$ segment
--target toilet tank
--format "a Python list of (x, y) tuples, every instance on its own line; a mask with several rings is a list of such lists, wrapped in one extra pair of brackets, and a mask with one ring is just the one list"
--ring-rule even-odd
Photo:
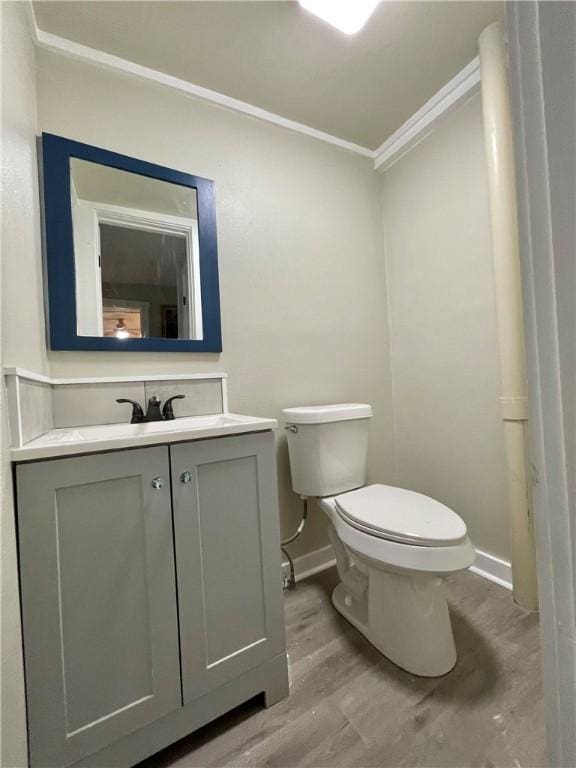
[(369, 419), (372, 415), (372, 406), (363, 404), (339, 404), (337, 405), (309, 406), (284, 409), (283, 414), (287, 434), (293, 491), (303, 496), (321, 497), (334, 495), (363, 486), (366, 479)]

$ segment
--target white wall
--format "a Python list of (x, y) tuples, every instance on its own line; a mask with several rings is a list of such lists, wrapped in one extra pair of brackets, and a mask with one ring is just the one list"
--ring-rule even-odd
[[(310, 138), (141, 81), (38, 50), (38, 104), (40, 129), (216, 180), (216, 189), (223, 332), (223, 354), (49, 353), (50, 369), (55, 376), (226, 370), (229, 374), (231, 410), (279, 417), (282, 407), (307, 403), (366, 401), (375, 407), (370, 477), (383, 480), (393, 480), (394, 469), (383, 251), (378, 179), (369, 160)], [(290, 488), (285, 440), (279, 431), (281, 523), (286, 534), (296, 522), (300, 507)], [(323, 519), (317, 514), (301, 542), (291, 548), (297, 553), (325, 545)]]
[(503, 438), (499, 405), (499, 376), (487, 185), (480, 97), (479, 93), (435, 124), (433, 131), (382, 175), (383, 208), (387, 269), (399, 484), (435, 497), (457, 511), (465, 519), (475, 546), (506, 559), (509, 553)]
[[(2, 128), (2, 179), (1, 300), (2, 304), (1, 331), (2, 344), (0, 365), (14, 359), (23, 366), (45, 373), (48, 369), (44, 339), (44, 321), (42, 307), (42, 271), (35, 136), (36, 130), (35, 59), (27, 23), (27, 9), (24, 3), (2, 2), (0, 6), (2, 30), (1, 60)], [(20, 625), (17, 581), (14, 515), (3, 387), (0, 387), (0, 404), (2, 412), (1, 561), (1, 649), (2, 679), (1, 764), (7, 768), (15, 768), (26, 764), (26, 746)]]

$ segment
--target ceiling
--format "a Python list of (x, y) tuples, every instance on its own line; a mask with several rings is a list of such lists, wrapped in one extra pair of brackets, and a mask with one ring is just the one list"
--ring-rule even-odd
[(503, 18), (503, 3), (489, 1), (383, 0), (362, 30), (350, 37), (327, 25), (290, 0), (271, 2), (264, 0), (243, 1), (151, 0), (68, 2), (45, 0), (34, 4), (38, 24), (41, 29), (221, 93), (359, 145), (374, 150), (459, 71), (477, 55), (477, 36), (487, 24)]

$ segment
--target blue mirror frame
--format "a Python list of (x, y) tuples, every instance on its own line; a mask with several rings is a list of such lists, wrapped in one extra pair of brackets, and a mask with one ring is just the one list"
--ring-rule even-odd
[[(47, 285), (49, 343), (52, 350), (81, 351), (218, 352), (222, 351), (214, 182), (206, 179), (47, 133), (42, 133), (42, 172), (45, 254)], [(77, 331), (74, 244), (73, 238), (70, 169), (71, 157), (84, 160), (194, 189), (197, 195), (200, 280), (202, 308), (203, 338), (198, 340), (185, 339), (141, 338), (120, 339), (112, 337), (78, 336)]]

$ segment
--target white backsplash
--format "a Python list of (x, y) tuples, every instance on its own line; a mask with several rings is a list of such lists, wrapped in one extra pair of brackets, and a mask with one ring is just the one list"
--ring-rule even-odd
[(124, 377), (96, 379), (52, 379), (17, 369), (4, 369), (9, 409), (12, 447), (21, 447), (31, 440), (55, 428), (82, 427), (101, 424), (129, 423), (132, 414), (130, 404), (117, 404), (116, 398), (128, 398), (138, 401), (145, 412), (149, 398), (155, 395), (163, 401), (174, 395), (184, 394), (186, 399), (174, 401), (173, 407), (176, 418), (223, 413), (227, 412), (226, 373), (206, 374)]

